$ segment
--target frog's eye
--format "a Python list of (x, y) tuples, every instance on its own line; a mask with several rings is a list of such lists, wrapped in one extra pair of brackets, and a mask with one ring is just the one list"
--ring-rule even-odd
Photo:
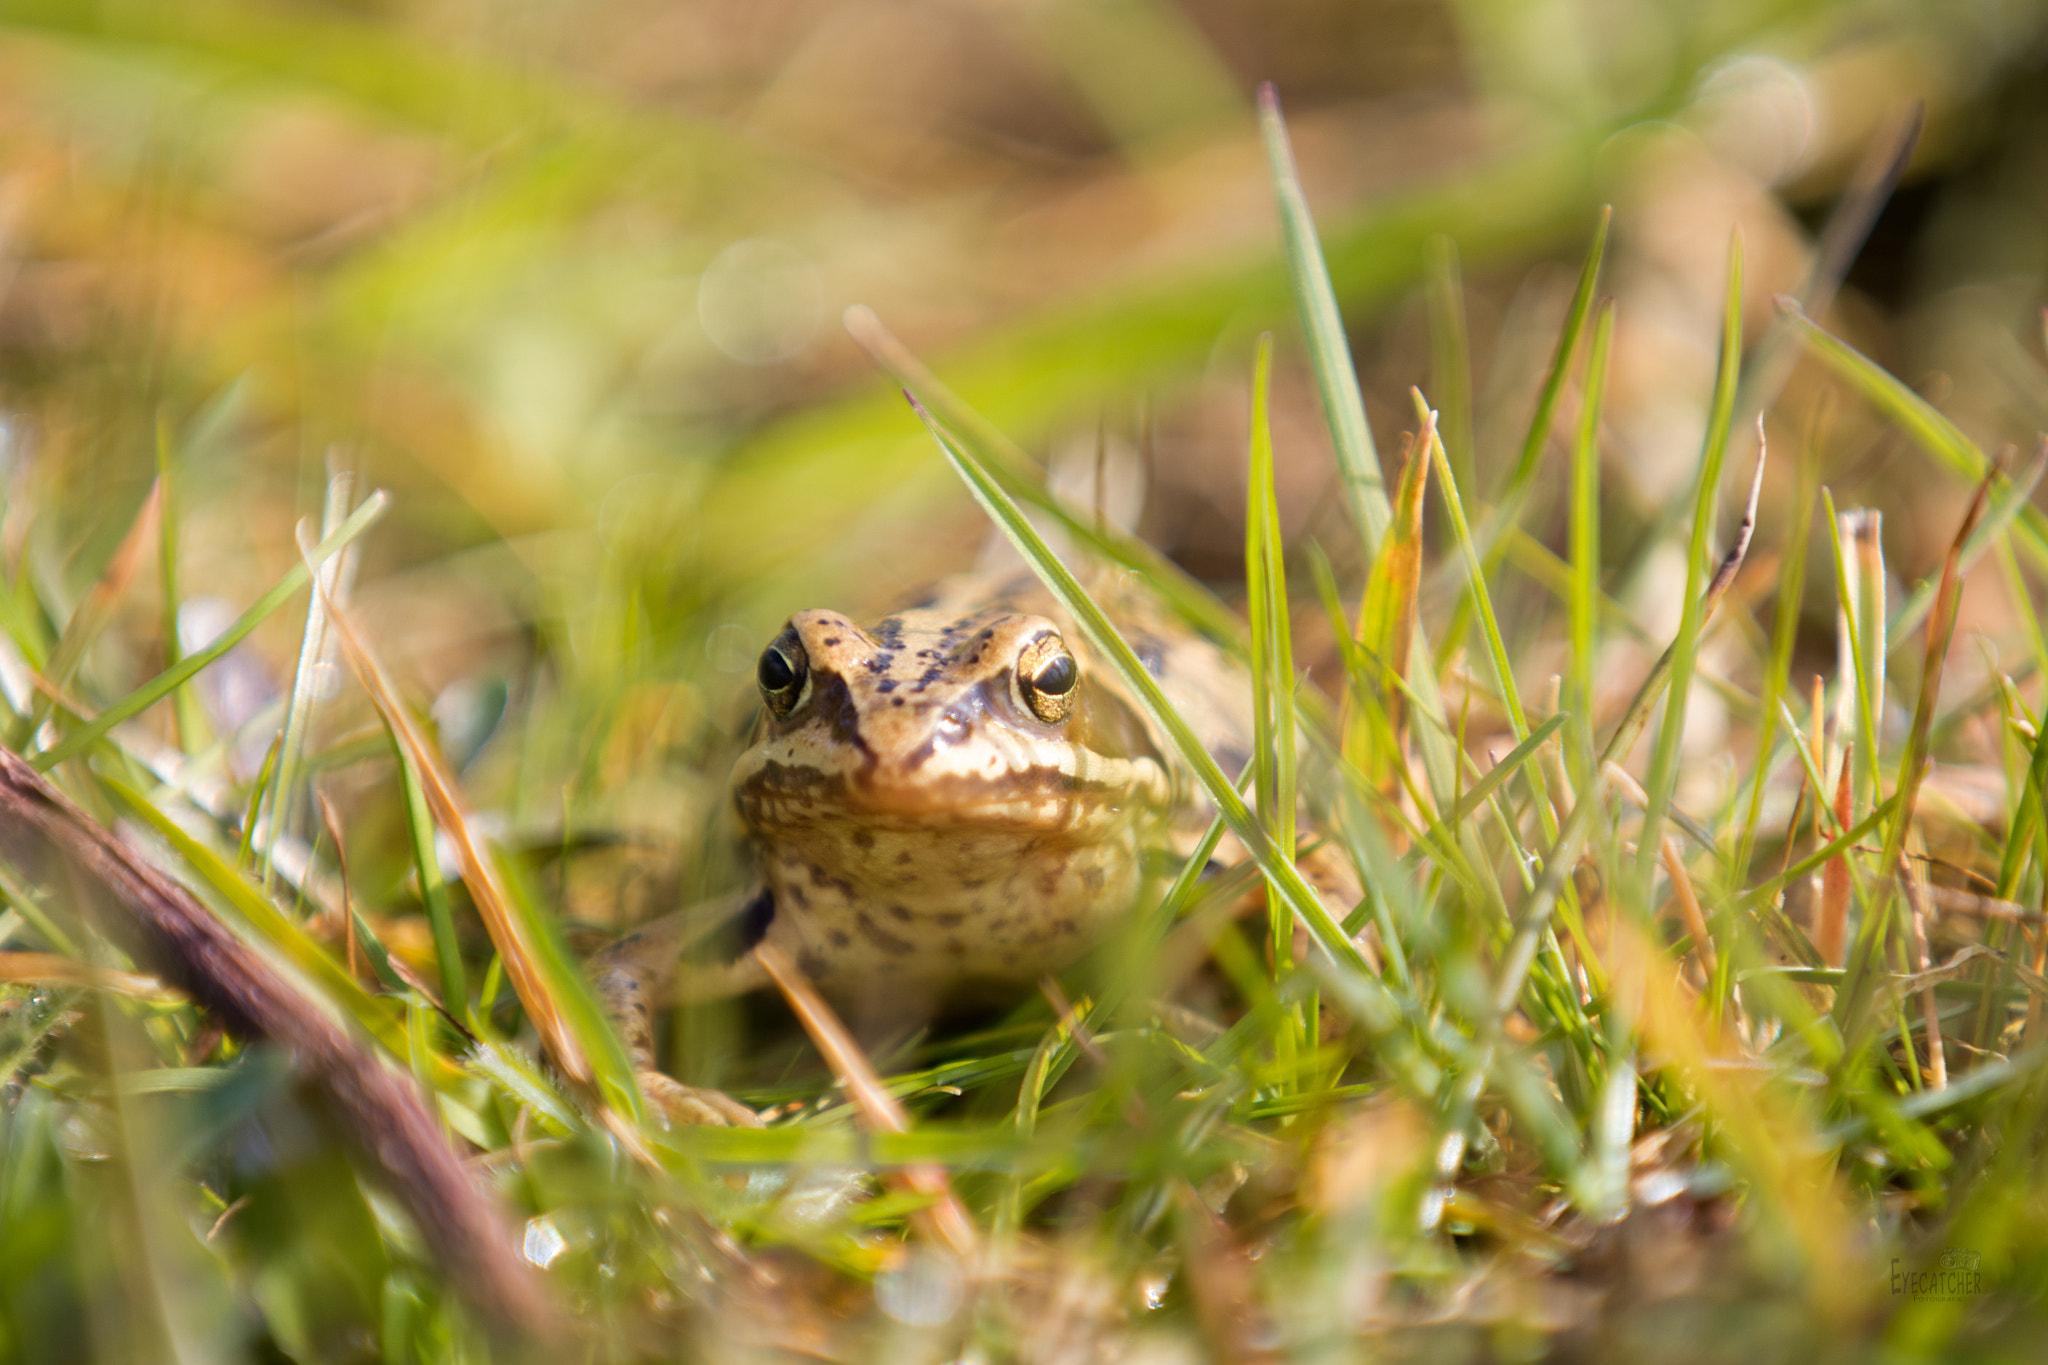
[(757, 679), (764, 702), (777, 718), (787, 717), (802, 699), (807, 679), (807, 656), (794, 630), (785, 630), (762, 654), (757, 665)]
[(1079, 680), (1079, 666), (1058, 635), (1049, 633), (1032, 641), (1019, 656), (1016, 673), (1019, 691), (1031, 712), (1044, 723), (1055, 724), (1065, 720), (1072, 712), (1075, 690)]

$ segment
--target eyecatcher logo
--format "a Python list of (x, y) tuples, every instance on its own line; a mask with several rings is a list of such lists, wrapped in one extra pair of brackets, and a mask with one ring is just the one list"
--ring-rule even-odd
[(1947, 1247), (1940, 1255), (1932, 1268), (1921, 1270), (1906, 1269), (1900, 1258), (1892, 1258), (1890, 1283), (1893, 1296), (1903, 1295), (1917, 1301), (1959, 1301), (1980, 1296), (1988, 1291), (1980, 1267), (1980, 1254), (1974, 1250)]

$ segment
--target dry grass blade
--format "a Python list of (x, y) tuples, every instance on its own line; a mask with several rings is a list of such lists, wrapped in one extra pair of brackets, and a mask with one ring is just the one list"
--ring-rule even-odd
[(514, 912), (492, 860), (477, 838), (463, 802), (433, 745), (420, 731), (374, 655), (357, 634), (348, 613), (330, 598), (327, 604), (328, 621), (366, 692), (419, 774), (435, 819), (456, 849), (466, 883), (493, 944), (504, 962), (506, 974), (557, 1067), (572, 1081), (588, 1085), (594, 1078), (589, 1060), (553, 1002), (537, 960), (538, 952), (519, 917)]
[[(1842, 967), (1846, 941), (1847, 915), (1852, 886), (1848, 849), (1844, 850), (1826, 864), (1814, 940), (1822, 965), (1833, 968)], [(1854, 824), (1853, 784), (1852, 779), (1853, 746), (1846, 746), (1843, 752), (1841, 768), (1833, 805), (1838, 830), (1849, 830)]]
[(163, 485), (160, 479), (152, 487), (126, 533), (66, 627), (45, 673), (58, 689), (67, 686), (84, 653), (113, 614), (114, 606), (155, 545), (163, 507)]
[(153, 976), (95, 967), (58, 954), (20, 951), (0, 952), (0, 981), (50, 986), (89, 986), (107, 989), (155, 1004), (171, 1005), (182, 1003), (186, 997)]
[[(849, 1099), (873, 1129), (890, 1133), (906, 1133), (911, 1127), (906, 1113), (885, 1087), (845, 1025), (793, 963), (771, 943), (763, 942), (754, 949), (757, 959), (846, 1089)], [(900, 1181), (915, 1193), (931, 1198), (932, 1204), (916, 1216), (928, 1235), (969, 1264), (978, 1258), (979, 1238), (969, 1214), (953, 1193), (944, 1167), (915, 1163), (901, 1170)]]
[[(1682, 847), (1675, 833), (1667, 831), (1662, 834), (1661, 858), (1672, 883), (1673, 899), (1706, 975), (1710, 981), (1716, 970), (1716, 959), (1701, 905), (1683, 857)], [(1608, 764), (1602, 774), (1610, 785), (1626, 794), (1640, 805), (1647, 805), (1647, 795), (1631, 775), (1618, 765)]]
[[(508, 894), (494, 861), (479, 839), (456, 786), (432, 744), (423, 735), (344, 608), (328, 596), (326, 606), (329, 624), (359, 679), (417, 773), (434, 818), (456, 848), (468, 890), (522, 1006), (559, 1071), (591, 1100), (602, 1123), (638, 1160), (651, 1165), (655, 1158), (634, 1127), (641, 1118), (641, 1099), (622, 1045), (603, 1023), (582, 982), (569, 968), (551, 969), (547, 947)], [(592, 1058), (586, 1039), (609, 1051), (601, 1066)]]
[(240, 1038), (273, 1040), (291, 1051), (298, 1069), (326, 1094), (355, 1147), (385, 1173), (437, 1260), (487, 1321), (506, 1331), (551, 1332), (555, 1310), (514, 1248), (516, 1244), (501, 1215), (450, 1150), (414, 1083), (386, 1066), (257, 952), (226, 928), (191, 895), (83, 814), (17, 755), (0, 749), (0, 858), (29, 879), (62, 888), (99, 928), (194, 998)]
[[(1386, 682), (1381, 691), (1386, 719), (1385, 733), (1373, 728), (1367, 734), (1381, 736), (1376, 744), (1361, 745), (1360, 736), (1348, 734), (1347, 756), (1365, 772), (1384, 780), (1399, 762), (1407, 711), (1405, 696), (1400, 683), (1407, 675), (1420, 589), (1425, 497), (1431, 463), (1427, 454), (1434, 439), (1434, 412), (1425, 417), (1423, 429), (1404, 448), (1402, 474), (1397, 488), (1393, 516), (1373, 563), (1360, 610), (1357, 639), (1369, 656), (1379, 661)], [(1370, 707), (1354, 703), (1351, 726), (1364, 725)]]
[[(1920, 688), (1906, 750), (1895, 788), (1898, 807), (1889, 830), (1879, 868), (1890, 870), (1901, 865), (1906, 838), (1913, 825), (1919, 792), (1927, 770), (1930, 739), (1941, 678), (1955, 628), (1964, 547), (1984, 512), (1993, 486), (2003, 474), (2003, 458), (1993, 460), (1979, 484), (1945, 558), (1942, 577), (1928, 625)], [(1859, 1008), (1867, 997), (1871, 963), (1879, 936), (1867, 932), (1859, 935), (1859, 955), (1850, 968), (1841, 1005), (1845, 1036), (1855, 1039), (1866, 1016)]]

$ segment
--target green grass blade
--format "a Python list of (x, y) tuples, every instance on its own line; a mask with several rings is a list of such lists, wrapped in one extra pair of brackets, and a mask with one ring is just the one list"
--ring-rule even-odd
[(1269, 83), (1261, 85), (1258, 97), (1260, 126), (1280, 217), (1287, 270), (1297, 313), (1309, 343), (1311, 367), (1334, 444), (1343, 486), (1368, 562), (1375, 554), (1391, 516), (1379, 460), (1366, 417), (1355, 368), (1323, 250), (1302, 189), (1276, 89)]
[[(1567, 705), (1578, 716), (1572, 753), (1583, 753), (1589, 761), (1593, 746), (1595, 646), (1600, 604), (1601, 562), (1599, 523), (1600, 482), (1598, 436), (1615, 310), (1611, 301), (1600, 309), (1594, 330), (1585, 383), (1582, 417), (1572, 452), (1570, 534), (1570, 639)], [(1578, 785), (1585, 790), (1594, 777), (1589, 770), (1577, 773)]]
[(1238, 838), (1336, 966), (1332, 980), (1356, 1008), (1360, 1023), (1380, 1035), (1392, 1031), (1398, 1014), (1383, 985), (1284, 852), (1277, 847), (1120, 634), (1033, 529), (1023, 513), (976, 458), (912, 399), (918, 415), (975, 497), (1123, 681), (1193, 773), (1233, 835)]
[(1558, 405), (1569, 376), (1571, 361), (1592, 312), (1613, 213), (1612, 206), (1601, 206), (1564, 325), (1560, 333), (1516, 467), (1500, 499), (1496, 512), (1488, 519), (1481, 536), (1489, 576), (1498, 568), (1506, 541), (1505, 530), (1516, 523), (1522, 503), (1540, 467)]
[[(1417, 456), (1433, 460), (1438, 476), (1439, 494), (1451, 522), (1453, 533), (1468, 572), (1468, 587), (1479, 614), (1489, 658), (1502, 703), (1517, 743), (1527, 740), (1531, 729), (1485, 580), (1484, 570), (1464, 512), (1460, 495), (1439, 432)], [(1539, 768), (1530, 770), (1539, 798), (1536, 804), (1548, 836), (1554, 838), (1553, 815)], [(1410, 390), (1421, 421), (1430, 426), (1430, 409), (1419, 391)]]
[[(1295, 681), (1282, 541), (1274, 482), (1274, 456), (1268, 410), (1272, 348), (1270, 335), (1261, 336), (1255, 358), (1249, 464), (1246, 552), (1255, 717), (1255, 787), (1258, 815), (1282, 856), (1291, 859), (1295, 850), (1296, 746), (1294, 707)], [(1292, 969), (1294, 918), (1283, 895), (1271, 887), (1268, 894), (1269, 948), (1276, 980), (1284, 979)], [(1282, 1089), (1291, 1091), (1296, 1060), (1314, 1034), (1313, 1022), (1292, 1010), (1276, 1043), (1276, 1065), (1288, 1079)]]
[(1652, 752), (1645, 790), (1648, 798), (1638, 848), (1636, 905), (1647, 914), (1666, 812), (1676, 786), (1683, 729), (1706, 605), (1704, 590), (1712, 567), (1709, 555), (1722, 469), (1730, 440), (1735, 394), (1740, 372), (1742, 336), (1742, 252), (1739, 234), (1730, 241), (1721, 351), (1697, 484), (1682, 621), (1673, 648), (1671, 674), (1662, 731)]
[(1437, 235), (1426, 246), (1425, 289), (1429, 326), (1431, 359), (1429, 388), (1439, 413), (1438, 433), (1461, 490), (1477, 490), (1478, 485), (1473, 438), (1473, 391), (1471, 345), (1459, 256), (1454, 239)]
[[(328, 652), (326, 598), (345, 600), (354, 557), (352, 549), (346, 548), (318, 566), (319, 589), (310, 594), (278, 749), (278, 757), (269, 800), (269, 825), (263, 860), (264, 886), (272, 885), (274, 852), (280, 839), (289, 838), (298, 825), (305, 745)], [(352, 473), (335, 471), (328, 481), (321, 523), (322, 537), (333, 535), (346, 520), (354, 484)]]
[(1780, 702), (1786, 692), (1801, 613), (1807, 554), (1818, 497), (1818, 444), (1810, 438), (1802, 449), (1790, 536), (1781, 560), (1771, 647), (1764, 673), (1764, 686), (1757, 724), (1756, 763), (1751, 776), (1748, 807), (1738, 835), (1737, 850), (1731, 866), (1735, 885), (1746, 885), (1770, 769), (1774, 760)]
[[(1812, 352), (1876, 408), (1952, 472), (1974, 485), (1991, 468), (1991, 461), (1962, 431), (1917, 393), (1847, 343), (1813, 322), (1793, 301), (1780, 296), (1777, 306), (1791, 321)], [(2016, 538), (2038, 567), (2048, 566), (2048, 514), (2030, 504), (2019, 508)]]
[(409, 1051), (404, 1029), (387, 1008), (371, 997), (348, 971), (283, 912), (257, 887), (206, 845), (188, 833), (145, 796), (114, 777), (99, 778), (104, 788), (166, 841), (193, 870), (246, 923), (245, 935), (264, 945), (269, 956), (287, 960), (394, 1057), (406, 1060)]
[[(38, 771), (46, 771), (98, 743), (111, 729), (154, 705), (235, 647), (309, 581), (312, 571), (304, 561), (293, 567), (218, 638), (203, 649), (179, 660), (147, 683), (75, 729), (50, 748), (26, 757)], [(354, 541), (382, 515), (388, 501), (380, 490), (371, 494), (334, 534), (325, 538), (310, 553), (310, 563), (316, 567)]]
[[(156, 430), (157, 477), (162, 499), (159, 523), (159, 579), (160, 601), (159, 631), (166, 670), (180, 663), (179, 615), (181, 604), (178, 573), (181, 526), (178, 472), (168, 418), (159, 413)], [(210, 732), (199, 697), (188, 687), (179, 686), (171, 694), (174, 742), (182, 753), (191, 754), (204, 746)]]
[(1028, 503), (1055, 520), (1066, 534), (1106, 560), (1143, 572), (1151, 584), (1183, 618), (1213, 640), (1233, 650), (1241, 649), (1242, 624), (1210, 591), (1169, 558), (1142, 540), (1110, 534), (1091, 520), (1079, 518), (1031, 476), (1037, 462), (919, 360), (866, 306), (856, 305), (847, 309), (844, 320), (847, 331), (904, 390), (919, 394), (943, 423), (969, 446), (1010, 495)]
[(448, 1009), (474, 1027), (478, 1024), (469, 1002), (465, 970), (437, 849), (432, 816), (418, 772), (395, 735), (391, 741), (403, 797), (404, 821), (415, 872), (434, 944), (443, 999)]

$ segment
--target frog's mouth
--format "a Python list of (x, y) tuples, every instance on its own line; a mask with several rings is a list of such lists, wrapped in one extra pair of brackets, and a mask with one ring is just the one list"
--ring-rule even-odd
[(1062, 761), (996, 769), (987, 773), (937, 772), (895, 764), (824, 768), (791, 762), (758, 749), (745, 756), (734, 770), (732, 788), (740, 817), (757, 836), (827, 826), (870, 827), (887, 830), (1001, 829), (1079, 834), (1091, 828), (1120, 824), (1170, 804), (1170, 779), (1153, 758), (1111, 759), (1089, 754), (1083, 763), (1063, 754)]

